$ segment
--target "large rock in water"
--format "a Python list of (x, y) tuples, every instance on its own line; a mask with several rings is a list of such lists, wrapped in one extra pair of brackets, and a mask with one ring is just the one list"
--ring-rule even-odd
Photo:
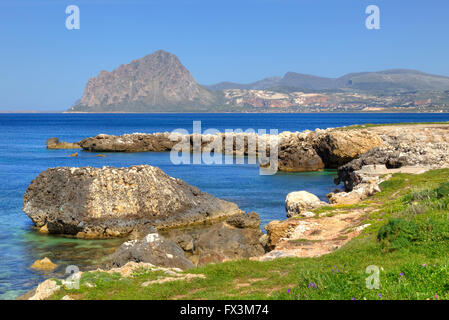
[(314, 132), (306, 131), (301, 133), (283, 132), (279, 135), (279, 144), (278, 169), (281, 171), (291, 172), (316, 171), (325, 169), (325, 165), (321, 158), (313, 147), (312, 141), (315, 134)]
[(373, 132), (366, 130), (329, 130), (324, 134), (319, 135), (314, 143), (315, 143), (315, 149), (325, 164), (326, 168), (336, 168), (349, 162), (372, 149), (384, 145), (384, 143), (380, 136)]
[(24, 197), (23, 211), (29, 216), (38, 228), (44, 228), (50, 233), (75, 235), (79, 237), (98, 238), (124, 236), (136, 231), (143, 236), (147, 234), (150, 226), (154, 226), (160, 229), (172, 228), (205, 223), (242, 213), (236, 204), (219, 199), (198, 189), (181, 180), (170, 177), (157, 167), (144, 165), (125, 168), (104, 167), (100, 169), (91, 167), (77, 168), (62, 167), (45, 170), (29, 186)]

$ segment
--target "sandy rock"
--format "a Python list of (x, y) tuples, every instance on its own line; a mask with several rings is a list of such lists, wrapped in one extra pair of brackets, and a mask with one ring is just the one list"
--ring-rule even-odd
[(292, 192), (288, 194), (285, 201), (285, 205), (287, 213), (287, 217), (291, 217), (320, 207), (326, 205), (326, 203), (322, 201), (316, 196), (306, 191), (300, 191), (296, 192)]
[(32, 264), (30, 268), (43, 271), (52, 271), (57, 268), (57, 265), (52, 262), (48, 257), (46, 257), (40, 260), (37, 260)]
[(59, 291), (61, 287), (57, 283), (57, 282), (51, 279), (47, 279), (36, 287), (36, 288), (32, 294), (28, 299), (29, 300), (44, 300), (49, 298), (54, 294)]
[(316, 142), (315, 149), (322, 159), (326, 166), (326, 168), (336, 168), (347, 163), (374, 148), (379, 147), (384, 145), (384, 143), (380, 136), (367, 130), (340, 130), (328, 130), (326, 134), (320, 135)]
[(78, 144), (80, 143), (70, 143), (62, 141), (58, 141), (60, 140), (57, 138), (49, 138), (51, 139), (47, 139), (46, 143), (47, 149), (81, 149), (81, 146)]
[(144, 165), (125, 168), (102, 167), (102, 169), (89, 167), (79, 168), (62, 167), (45, 170), (29, 186), (24, 197), (23, 210), (39, 229), (46, 225), (49, 233), (69, 234), (84, 238), (105, 238), (125, 236), (136, 230), (142, 236), (148, 234), (151, 226), (159, 228), (172, 228), (211, 222), (241, 213), (238, 207), (233, 203), (218, 199), (178, 179), (172, 178), (156, 167)]

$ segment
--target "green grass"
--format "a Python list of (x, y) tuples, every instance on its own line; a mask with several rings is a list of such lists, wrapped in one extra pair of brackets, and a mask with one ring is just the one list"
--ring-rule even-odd
[(338, 129), (348, 130), (357, 129), (362, 129), (374, 127), (389, 126), (411, 125), (430, 124), (444, 124), (448, 125), (449, 123), (449, 122), (412, 122), (406, 123), (408, 122), (404, 122), (402, 123), (398, 123), (378, 124), (373, 124), (369, 123), (361, 125), (354, 125), (343, 127)]
[[(348, 206), (345, 210), (357, 209), (358, 207), (371, 208), (363, 223), (372, 223), (362, 234), (331, 254), (315, 258), (287, 258), (264, 262), (244, 260), (209, 265), (186, 271), (191, 273), (204, 274), (207, 278), (188, 281), (178, 281), (141, 287), (143, 282), (165, 276), (156, 272), (136, 272), (135, 277), (127, 278), (105, 273), (85, 273), (82, 278), (80, 290), (62, 290), (52, 298), (58, 299), (67, 294), (76, 299), (358, 299), (449, 299), (449, 169), (433, 170), (420, 175), (397, 174), (381, 185), (383, 191), (357, 206)], [(366, 280), (371, 274), (366, 272), (369, 266), (379, 267), (380, 288), (367, 289)], [(96, 284), (92, 289), (85, 283)], [(327, 208), (323, 212), (333, 213)]]

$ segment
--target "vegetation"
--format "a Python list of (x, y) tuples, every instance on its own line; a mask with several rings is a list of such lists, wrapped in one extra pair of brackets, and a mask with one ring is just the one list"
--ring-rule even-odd
[[(358, 205), (371, 208), (363, 222), (371, 224), (362, 234), (331, 254), (315, 258), (287, 258), (264, 262), (244, 260), (204, 266), (186, 272), (205, 275), (206, 279), (194, 279), (190, 281), (176, 281), (142, 287), (142, 282), (167, 276), (155, 272), (139, 271), (131, 278), (123, 278), (119, 275), (96, 272), (83, 274), (80, 290), (62, 290), (52, 298), (59, 299), (67, 294), (76, 299), (350, 299), (449, 299), (449, 169), (430, 171), (421, 175), (397, 174), (381, 185), (383, 191)], [(379, 288), (373, 288), (372, 277), (377, 267), (379, 271)], [(337, 209), (340, 215), (358, 207), (353, 205), (342, 210), (342, 206)], [(332, 214), (332, 209), (326, 207), (325, 212)]]

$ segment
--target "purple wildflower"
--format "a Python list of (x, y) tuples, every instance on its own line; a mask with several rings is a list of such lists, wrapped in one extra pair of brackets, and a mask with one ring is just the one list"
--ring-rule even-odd
[(315, 283), (311, 282), (310, 284), (309, 282), (308, 288), (312, 288), (316, 289), (317, 287), (317, 285)]
[(355, 296), (354, 298), (353, 296), (352, 300), (356, 300)]
[(437, 301), (438, 299), (439, 298), (437, 294), (434, 295), (436, 296), (434, 296)]
[(401, 272), (400, 274), (401, 278), (403, 276), (403, 272)]
[(379, 298), (383, 299), (381, 298), (383, 297), (381, 293), (378, 294)]
[(287, 292), (287, 294), (290, 294), (290, 289), (288, 289)]

